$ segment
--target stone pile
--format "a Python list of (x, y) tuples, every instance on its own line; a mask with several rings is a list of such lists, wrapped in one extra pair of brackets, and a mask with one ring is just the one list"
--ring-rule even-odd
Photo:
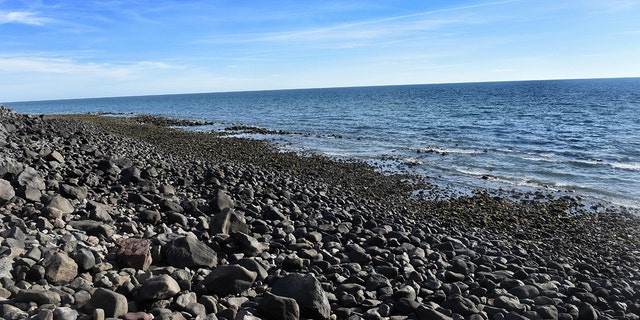
[[(640, 319), (640, 257), (637, 219), (622, 215), (614, 221), (599, 221), (587, 213), (589, 224), (577, 216), (546, 217), (550, 219), (569, 219), (561, 233), (548, 229), (546, 234), (522, 234), (521, 220), (496, 215), (482, 222), (488, 227), (462, 222), (461, 213), (432, 212), (434, 206), (418, 214), (393, 199), (363, 194), (358, 188), (266, 166), (170, 152), (155, 145), (81, 121), (25, 115), (0, 107), (0, 318), (49, 320), (110, 319), (351, 319)], [(480, 195), (475, 203), (478, 212), (492, 201)], [(556, 234), (569, 235), (564, 245), (557, 241)], [(334, 175), (341, 175), (344, 166), (336, 165)], [(166, 128), (167, 140), (174, 134)], [(525, 207), (506, 206), (496, 210)]]

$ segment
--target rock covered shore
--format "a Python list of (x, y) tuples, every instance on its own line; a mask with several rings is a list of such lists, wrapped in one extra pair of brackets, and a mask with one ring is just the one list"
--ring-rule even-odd
[(263, 142), (169, 129), (158, 123), (140, 123), (133, 119), (91, 116), (26, 116), (0, 106), (0, 319), (15, 319), (259, 319), (640, 319), (640, 224), (634, 215), (585, 207), (577, 199), (523, 195), (521, 202), (481, 193), (471, 197), (430, 200), (411, 198), (414, 185), (409, 177), (380, 175), (364, 164), (336, 162), (315, 156), (307, 157), (279, 153)]

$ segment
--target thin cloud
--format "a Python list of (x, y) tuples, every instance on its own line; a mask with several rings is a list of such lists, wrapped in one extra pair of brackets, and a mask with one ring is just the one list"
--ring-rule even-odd
[(141, 61), (133, 63), (118, 64), (89, 62), (85, 63), (69, 59), (38, 57), (0, 57), (0, 74), (17, 73), (36, 73), (77, 75), (88, 74), (102, 75), (114, 78), (125, 78), (133, 76), (137, 74), (155, 70), (174, 69), (182, 69), (182, 67), (168, 64), (164, 62), (150, 61)]
[(8, 24), (10, 23), (23, 24), (35, 26), (42, 26), (53, 21), (53, 19), (48, 18), (39, 16), (37, 12), (17, 11), (12, 12), (0, 12), (0, 24)]

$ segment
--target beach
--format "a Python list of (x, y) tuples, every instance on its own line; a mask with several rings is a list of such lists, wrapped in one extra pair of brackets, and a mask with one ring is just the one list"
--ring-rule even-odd
[(6, 319), (107, 319), (331, 319), (640, 319), (640, 219), (633, 214), (581, 201), (580, 195), (568, 196), (544, 192), (504, 196), (499, 192), (479, 191), (467, 196), (448, 197), (423, 176), (383, 174), (366, 163), (279, 151), (265, 141), (231, 137), (219, 132), (195, 132), (170, 128), (193, 123), (153, 117), (119, 117), (84, 114), (68, 115), (24, 115), (0, 108), (0, 206), (2, 247), (0, 251), (0, 317)]

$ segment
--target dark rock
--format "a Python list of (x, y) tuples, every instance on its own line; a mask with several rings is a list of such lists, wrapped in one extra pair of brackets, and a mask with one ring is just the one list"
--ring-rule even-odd
[(144, 210), (139, 213), (139, 217), (142, 222), (150, 223), (156, 225), (154, 224), (158, 224), (161, 220), (162, 219), (161, 215), (158, 211), (152, 210)]
[(479, 311), (474, 303), (470, 299), (463, 297), (459, 295), (454, 295), (447, 298), (445, 302), (441, 304), (443, 307), (448, 309), (455, 313), (465, 316), (470, 316), (470, 315), (478, 313)]
[(210, 231), (212, 235), (219, 234), (224, 234), (228, 235), (235, 232), (249, 233), (249, 228), (244, 217), (233, 210), (229, 208), (224, 208), (223, 210), (213, 216), (211, 220), (211, 227)]
[(223, 297), (232, 294), (238, 294), (250, 288), (257, 276), (256, 272), (250, 271), (239, 265), (222, 265), (224, 266), (219, 266), (211, 271), (205, 278), (202, 283), (206, 288), (208, 292)]
[(521, 299), (528, 299), (533, 298), (539, 295), (540, 294), (538, 288), (532, 285), (521, 285), (523, 286), (518, 286), (513, 288), (509, 290), (510, 293), (516, 296)]
[(321, 320), (330, 318), (331, 308), (327, 296), (321, 284), (313, 274), (291, 274), (283, 277), (276, 282), (272, 289), (272, 293), (276, 295), (293, 298), (298, 304), (300, 308), (300, 313), (302, 317)]
[(40, 202), (42, 196), (42, 192), (38, 189), (34, 188), (30, 186), (21, 186), (17, 191), (17, 195), (22, 198), (31, 202)]
[(214, 214), (220, 213), (223, 209), (228, 208), (233, 209), (234, 207), (234, 202), (230, 196), (225, 192), (222, 190), (218, 190), (216, 194), (211, 200), (209, 204)]
[(120, 238), (116, 243), (119, 247), (117, 254), (119, 262), (123, 265), (141, 270), (147, 270), (152, 262), (150, 246), (149, 241), (145, 239), (127, 238)]
[(295, 299), (287, 297), (277, 296), (270, 293), (266, 293), (259, 305), (258, 309), (261, 315), (262, 315), (268, 319), (297, 320), (300, 318), (300, 312), (299, 307)]
[(596, 320), (599, 318), (598, 314), (596, 310), (592, 305), (587, 303), (583, 303), (581, 307), (579, 309), (578, 320)]
[(120, 294), (108, 289), (102, 288), (97, 288), (85, 308), (87, 310), (100, 309), (104, 310), (105, 316), (111, 318), (117, 318), (122, 316), (128, 312), (128, 303), (127, 299), (124, 295)]
[(106, 205), (93, 201), (89, 201), (86, 206), (89, 211), (89, 215), (90, 219), (98, 221), (109, 222), (113, 221), (112, 214), (113, 216), (112, 209)]
[(418, 320), (453, 320), (453, 318), (442, 313), (436, 310), (423, 306), (419, 306), (415, 311), (416, 316)]
[(231, 234), (232, 238), (236, 240), (239, 246), (241, 252), (245, 254), (245, 256), (251, 257), (256, 256), (263, 252), (266, 248), (266, 245), (261, 243), (253, 237), (247, 234), (240, 232), (236, 232)]
[(261, 264), (256, 260), (252, 258), (245, 258), (234, 261), (233, 263), (244, 267), (248, 270), (251, 271), (256, 272), (256, 280), (260, 280), (261, 281), (266, 279), (268, 275), (267, 271), (263, 265)]
[(179, 268), (190, 267), (215, 267), (217, 264), (217, 255), (215, 251), (191, 234), (189, 235), (175, 239), (164, 246), (163, 251), (167, 264)]

